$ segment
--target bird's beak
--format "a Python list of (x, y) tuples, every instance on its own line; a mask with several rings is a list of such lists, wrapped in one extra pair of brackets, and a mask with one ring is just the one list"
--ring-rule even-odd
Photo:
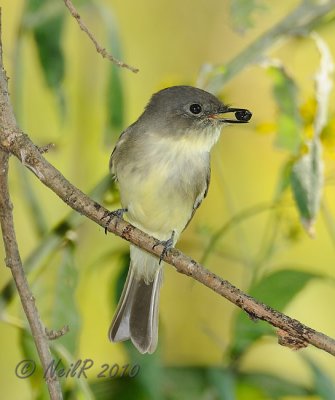
[[(245, 109), (237, 108), (231, 108), (229, 107), (224, 110), (214, 114), (210, 115), (210, 119), (211, 118), (218, 120), (222, 122), (231, 123), (245, 123), (249, 122), (252, 116), (252, 114), (249, 110)], [(229, 113), (234, 113), (235, 119), (232, 119), (226, 118), (226, 114), (228, 114)]]

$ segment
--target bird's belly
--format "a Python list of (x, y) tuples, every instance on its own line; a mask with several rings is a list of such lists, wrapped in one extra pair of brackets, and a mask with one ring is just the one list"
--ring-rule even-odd
[(172, 231), (176, 231), (176, 239), (184, 228), (189, 220), (192, 214), (195, 201), (202, 189), (198, 189), (206, 186), (206, 167), (199, 169), (199, 163), (165, 163), (156, 163), (155, 168), (147, 169), (145, 176), (141, 171), (133, 171), (133, 173), (127, 175), (127, 179), (119, 179), (122, 205), (128, 209), (127, 217), (131, 223), (150, 234), (162, 240), (168, 239), (171, 235)]

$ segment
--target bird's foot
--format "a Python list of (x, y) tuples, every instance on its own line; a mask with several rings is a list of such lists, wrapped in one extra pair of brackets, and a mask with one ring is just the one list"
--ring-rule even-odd
[(125, 208), (121, 208), (110, 212), (105, 213), (105, 215), (101, 218), (103, 219), (108, 218), (105, 227), (105, 234), (107, 234), (107, 230), (109, 225), (111, 221), (114, 217), (119, 217), (117, 218), (123, 219), (123, 214), (129, 210)]
[(160, 241), (159, 239), (153, 247), (153, 249), (159, 245), (163, 245), (164, 247), (162, 252), (159, 258), (159, 265), (160, 265), (163, 259), (169, 250), (173, 247), (174, 241), (175, 231), (172, 231), (171, 237), (168, 240), (164, 241)]

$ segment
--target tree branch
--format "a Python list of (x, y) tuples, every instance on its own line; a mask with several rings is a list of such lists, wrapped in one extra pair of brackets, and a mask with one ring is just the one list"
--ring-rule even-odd
[(140, 70), (124, 62), (117, 59), (112, 55), (107, 52), (105, 48), (101, 47), (94, 36), (90, 31), (82, 20), (80, 15), (74, 6), (71, 0), (63, 0), (66, 6), (71, 14), (77, 21), (81, 30), (83, 30), (88, 36), (95, 46), (98, 53), (104, 58), (106, 58), (115, 64), (120, 67), (126, 68), (135, 73), (136, 73)]
[[(8, 186), (8, 164), (10, 153), (0, 149), (0, 221), (6, 257), (5, 262), (10, 269), (25, 313), (31, 329), (32, 334), (45, 374), (45, 378), (51, 400), (62, 400), (63, 398), (60, 384), (56, 375), (52, 376), (46, 373), (53, 360), (48, 343), (48, 339), (37, 309), (33, 295), (30, 289), (24, 272), (16, 239), (12, 210), (12, 206)], [(1, 7), (0, 9), (0, 85), (1, 89), (0, 102), (0, 134), (10, 138), (13, 133), (18, 131), (15, 119), (8, 97), (7, 77), (3, 68), (1, 34), (2, 30), (1, 21)], [(7, 130), (11, 125), (12, 133)]]
[[(23, 268), (16, 240), (12, 211), (12, 205), (10, 199), (8, 187), (8, 167), (9, 153), (0, 150), (0, 221), (6, 257), (5, 262), (10, 269), (21, 300), (22, 305), (30, 326), (32, 334), (44, 371), (47, 371), (52, 362), (52, 358), (48, 343), (48, 339), (35, 304), (35, 300), (30, 290)], [(55, 373), (53, 377), (49, 373), (45, 377), (51, 400), (59, 400), (63, 399), (60, 384)]]
[(300, 35), (305, 34), (315, 27), (315, 25), (330, 12), (334, 12), (335, 0), (328, 0), (321, 2), (315, 2), (308, 0), (301, 0), (298, 6), (275, 25), (257, 38), (235, 57), (225, 65), (223, 70), (222, 65), (212, 69), (208, 82), (204, 85), (204, 89), (215, 94), (219, 93), (227, 82), (239, 73), (243, 69), (250, 64), (261, 60), (267, 50), (280, 40), (291, 35)]
[[(227, 299), (245, 311), (254, 318), (266, 321), (281, 330), (279, 336), (282, 344), (295, 343), (296, 349), (305, 346), (309, 343), (335, 356), (335, 340), (291, 318), (252, 298), (225, 280), (214, 274), (198, 263), (176, 249), (172, 249), (164, 258), (166, 262), (174, 266), (180, 272), (193, 278)], [(0, 147), (13, 154), (47, 186), (72, 208), (101, 226), (105, 227), (106, 222), (109, 218), (109, 211), (99, 204), (88, 197), (71, 183), (54, 167), (44, 158), (38, 149), (32, 142), (27, 135), (18, 129), (16, 123), (7, 123), (15, 121), (13, 114), (4, 121), (0, 121), (1, 126), (0, 139)], [(147, 251), (158, 256), (163, 252), (163, 245), (154, 246), (158, 241), (125, 221), (113, 216), (107, 230)], [(12, 113), (7, 92), (6, 80), (0, 76), (0, 103), (5, 104), (8, 112)], [(286, 332), (286, 340), (281, 340), (284, 336), (282, 331)], [(3, 126), (4, 122), (8, 124)]]
[[(73, 185), (52, 165), (44, 158), (36, 145), (19, 128), (16, 122), (10, 102), (8, 92), (7, 81), (1, 58), (0, 73), (0, 147), (4, 152), (13, 154), (28, 168), (48, 187), (72, 208), (104, 228), (109, 218), (109, 211), (99, 204), (91, 199)], [(298, 348), (304, 347), (310, 344), (335, 356), (335, 340), (277, 311), (246, 294), (227, 281), (214, 274), (195, 261), (176, 249), (172, 249), (162, 259), (173, 266), (181, 273), (191, 277), (214, 291), (248, 313), (252, 318), (266, 321), (279, 329), (278, 334), (280, 344), (291, 347)], [(147, 251), (159, 257), (163, 250), (163, 245), (156, 245), (158, 241), (125, 221), (114, 216), (107, 227), (109, 231)], [(25, 296), (22, 300), (25, 309), (27, 300)]]

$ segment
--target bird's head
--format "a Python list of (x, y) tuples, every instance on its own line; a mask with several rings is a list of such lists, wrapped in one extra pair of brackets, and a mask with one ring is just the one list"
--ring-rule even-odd
[(251, 118), (252, 114), (249, 110), (240, 108), (233, 108), (226, 105), (213, 95), (203, 90), (189, 86), (174, 86), (162, 90), (153, 95), (144, 112), (141, 119), (151, 121), (152, 125), (157, 125), (162, 129), (166, 128), (173, 133), (181, 132), (192, 129), (196, 131), (212, 126), (216, 128), (220, 127), (225, 124), (247, 123)]

